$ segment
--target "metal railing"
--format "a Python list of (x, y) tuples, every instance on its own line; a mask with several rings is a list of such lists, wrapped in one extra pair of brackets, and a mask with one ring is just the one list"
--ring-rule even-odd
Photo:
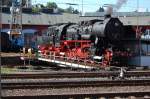
[(64, 55), (65, 56), (61, 55), (57, 55), (56, 52), (49, 52), (49, 54), (42, 54), (39, 50), (38, 54), (38, 58), (42, 58), (48, 60), (52, 60), (50, 61), (56, 63), (60, 64), (58, 63), (68, 66), (69, 64), (72, 68), (73, 66), (73, 65), (79, 68), (81, 66), (85, 68), (90, 67), (95, 67), (93, 68), (99, 67), (97, 68), (102, 67), (102, 61), (99, 62), (89, 58), (89, 59), (86, 58), (82, 59), (74, 57), (74, 58), (67, 57)]

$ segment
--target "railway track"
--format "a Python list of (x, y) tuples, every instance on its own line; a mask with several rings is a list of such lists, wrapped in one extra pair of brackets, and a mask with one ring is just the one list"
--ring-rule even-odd
[[(124, 80), (109, 80), (111, 79), (104, 80), (100, 79), (103, 77), (119, 76), (119, 72), (112, 72), (108, 71), (110, 72), (87, 72), (85, 73), (77, 72), (63, 73), (65, 72), (53, 73), (43, 73), (39, 74), (37, 73), (31, 74), (33, 73), (27, 74), (3, 74), (2, 77), (1, 87), (3, 92), (11, 95), (2, 95), (2, 99), (97, 99), (101, 98), (105, 99), (109, 98), (116, 99), (115, 97), (124, 98), (128, 99), (126, 98), (132, 99), (129, 97), (133, 97), (138, 99), (138, 97), (141, 99), (148, 99), (143, 97), (148, 96), (150, 96), (149, 85), (150, 87), (150, 79), (136, 80), (137, 79), (131, 80), (128, 79)], [(135, 77), (146, 76), (150, 77), (150, 73), (145, 71), (146, 72), (133, 71), (135, 72), (128, 71), (130, 72), (126, 72), (125, 77), (130, 77), (137, 76)], [(125, 90), (126, 91), (119, 91), (115, 92), (113, 91), (111, 92), (109, 91), (113, 86), (115, 88), (111, 90), (127, 87), (129, 91), (131, 87), (136, 89), (135, 90), (134, 92), (133, 90), (129, 92)], [(107, 91), (101, 91), (103, 92), (97, 91), (96, 90), (96, 93), (93, 88), (101, 88), (103, 87), (105, 88), (111, 88)], [(82, 93), (78, 92), (82, 87), (85, 91), (85, 88), (92, 88), (94, 90), (89, 89), (90, 91), (88, 92), (86, 91)], [(148, 89), (147, 89), (143, 91), (137, 90), (136, 87), (140, 87), (138, 89), (142, 87), (143, 86), (147, 86)], [(73, 89), (75, 88), (79, 88), (77, 92), (72, 91), (67, 91)], [(66, 90), (67, 90), (66, 92), (61, 94), (56, 92), (62, 92), (60, 91), (61, 89), (63, 93), (65, 89)], [(29, 94), (33, 92), (36, 93), (40, 93), (39, 95), (33, 94)], [(28, 94), (21, 96), (22, 92)], [(95, 77), (96, 78), (97, 76), (98, 80), (92, 79)], [(45, 90), (53, 90), (50, 92)], [(43, 92), (44, 91), (44, 94), (42, 94)], [(47, 93), (49, 94), (45, 94), (45, 93)], [(42, 79), (43, 81), (40, 80)]]
[(111, 93), (100, 93), (96, 92), (98, 93), (88, 93), (84, 94), (86, 93), (75, 94), (71, 93), (73, 94), (63, 94), (51, 95), (47, 95), (31, 96), (2, 96), (2, 99), (111, 99), (109, 98), (114, 99), (149, 99), (150, 92), (127, 92)]
[(150, 85), (150, 80), (78, 80), (74, 79), (76, 80), (59, 80), (43, 81), (20, 81), (16, 82), (10, 81), (3, 81), (1, 82), (2, 88), (3, 89), (20, 89), (24, 88), (22, 89), (39, 88), (64, 88), (71, 87), (69, 88), (74, 87), (93, 87), (108, 86), (106, 87), (111, 86), (109, 87), (114, 86), (139, 86)]
[[(115, 77), (119, 75), (119, 72), (110, 71), (108, 72), (76, 72), (70, 73), (72, 72), (68, 73), (67, 72), (47, 73), (33, 73), (35, 74), (31, 73), (25, 74), (24, 73), (14, 74), (2, 74), (1, 77), (3, 79), (23, 79), (27, 78), (30, 79), (34, 79), (49, 78), (79, 78), (88, 77), (86, 78), (91, 77), (113, 77), (113, 76)], [(125, 73), (125, 77), (142, 77), (140, 76), (150, 77), (150, 71), (129, 71)]]

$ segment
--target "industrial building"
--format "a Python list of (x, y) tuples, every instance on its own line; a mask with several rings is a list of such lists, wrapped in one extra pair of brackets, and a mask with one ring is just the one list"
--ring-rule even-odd
[[(104, 18), (104, 12), (87, 13), (83, 16), (77, 14), (61, 13), (54, 13), (53, 10), (47, 9), (40, 10), (42, 11), (38, 13), (32, 13), (32, 9), (30, 8), (22, 8), (22, 16), (21, 14), (22, 20), (22, 32), (27, 32), (29, 33), (38, 32), (39, 35), (42, 35), (42, 32), (48, 28), (50, 26), (54, 24), (63, 23), (77, 23), (81, 21), (91, 20), (94, 19), (98, 19), (103, 20)], [(145, 30), (141, 32), (145, 32), (145, 31), (150, 29), (150, 12), (114, 12), (112, 16), (115, 17), (119, 18), (124, 25), (127, 26), (132, 26), (133, 28), (137, 28), (141, 31), (142, 30)], [(137, 65), (145, 65), (143, 66), (149, 65), (149, 61), (148, 63), (149, 58), (150, 48), (149, 41), (145, 40), (140, 42), (142, 48), (140, 51), (140, 57), (137, 57), (132, 61), (137, 62)], [(2, 32), (8, 32), (10, 29), (11, 20), (11, 16), (10, 9), (7, 7), (3, 7), (2, 12)]]
[[(31, 9), (26, 9), (24, 8), (22, 15), (22, 25), (24, 29), (30, 28), (35, 29), (36, 29), (41, 32), (42, 30), (47, 28), (48, 26), (59, 23), (68, 23), (66, 22), (79, 23), (77, 22), (82, 21), (94, 19), (104, 19), (104, 14), (103, 12), (95, 13), (85, 13), (85, 16), (81, 16), (77, 14), (61, 13), (51, 13), (53, 12), (46, 13), (42, 12), (38, 13), (32, 13)], [(146, 27), (150, 25), (150, 12), (117, 12), (112, 15), (115, 17), (119, 17), (119, 18), (123, 23), (125, 25), (130, 25), (135, 26), (139, 25), (140, 26), (144, 26)], [(8, 7), (3, 9), (2, 18), (2, 24), (3, 29), (9, 29), (9, 26), (11, 22), (11, 15)]]

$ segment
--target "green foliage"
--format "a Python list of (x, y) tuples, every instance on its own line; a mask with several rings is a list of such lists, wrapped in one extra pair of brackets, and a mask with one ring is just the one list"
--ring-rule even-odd
[(46, 7), (42, 4), (40, 4), (41, 9), (42, 8), (44, 8)]
[(74, 9), (72, 6), (69, 6), (66, 10), (67, 13), (73, 13)]
[(40, 9), (44, 8), (53, 9), (58, 8), (58, 11), (62, 13), (65, 13), (63, 12), (68, 13), (79, 14), (80, 12), (76, 9), (75, 9), (71, 6), (69, 6), (69, 7), (65, 9), (61, 8), (59, 8), (55, 2), (48, 2), (45, 7), (43, 4), (39, 4), (33, 7), (32, 6), (32, 11), (33, 13), (37, 13), (41, 10)]
[(79, 14), (79, 12), (76, 8), (75, 10), (72, 6), (70, 6), (66, 9), (63, 10), (67, 13)]
[(32, 12), (34, 13), (38, 13), (40, 10), (40, 8), (36, 6), (37, 7), (32, 7)]
[(46, 8), (57, 8), (57, 4), (54, 2), (49, 2), (46, 4)]
[(72, 12), (75, 14), (79, 14), (79, 11), (77, 9)]
[(96, 11), (99, 12), (104, 12), (104, 8), (102, 7), (101, 7)]
[(65, 9), (59, 8), (58, 7), (58, 11), (63, 13), (64, 11), (65, 13)]

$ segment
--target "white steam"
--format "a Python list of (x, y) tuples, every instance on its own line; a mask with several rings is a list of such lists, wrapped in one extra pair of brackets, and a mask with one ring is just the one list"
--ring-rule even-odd
[(113, 12), (113, 7), (112, 6), (108, 6), (105, 11), (106, 16), (107, 15), (111, 15)]
[(116, 10), (119, 10), (122, 6), (124, 4), (128, 1), (126, 0), (117, 0), (117, 2), (115, 6)]

